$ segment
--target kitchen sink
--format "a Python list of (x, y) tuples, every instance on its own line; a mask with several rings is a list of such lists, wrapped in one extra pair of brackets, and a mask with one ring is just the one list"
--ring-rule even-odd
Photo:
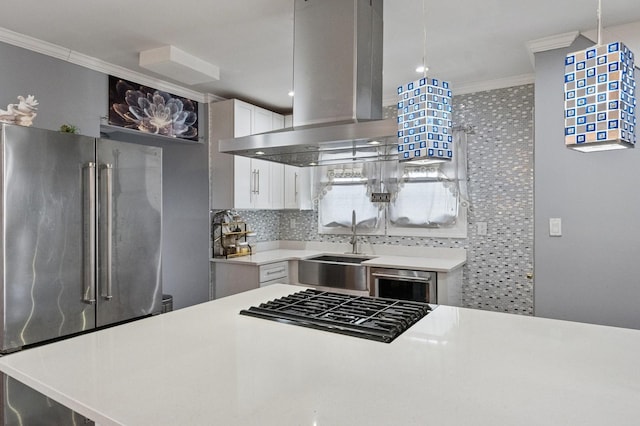
[(346, 255), (322, 255), (300, 260), (298, 263), (298, 280), (300, 284), (365, 291), (368, 291), (367, 280), (367, 266), (360, 264), (366, 260), (375, 258), (371, 256), (355, 255)]

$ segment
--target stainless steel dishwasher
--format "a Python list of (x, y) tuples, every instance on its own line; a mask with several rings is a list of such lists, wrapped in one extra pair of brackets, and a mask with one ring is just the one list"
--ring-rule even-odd
[(371, 287), (372, 295), (378, 297), (424, 302), (437, 304), (437, 272), (414, 270), (398, 269), (392, 268), (370, 267), (369, 282)]

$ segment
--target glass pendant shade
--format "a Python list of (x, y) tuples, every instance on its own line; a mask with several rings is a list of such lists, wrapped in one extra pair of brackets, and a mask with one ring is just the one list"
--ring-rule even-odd
[(451, 99), (452, 95), (448, 82), (431, 79), (425, 77), (402, 86), (398, 87), (397, 119), (398, 125), (398, 152), (400, 161), (425, 160), (451, 160), (453, 156), (452, 115)]
[(634, 73), (634, 55), (622, 42), (616, 42), (608, 44), (598, 45), (588, 49), (567, 55), (565, 59), (564, 91), (565, 131), (565, 143), (568, 148), (584, 152), (631, 148), (635, 146), (636, 138), (635, 132), (636, 122), (635, 112), (636, 106), (635, 90), (636, 84)]

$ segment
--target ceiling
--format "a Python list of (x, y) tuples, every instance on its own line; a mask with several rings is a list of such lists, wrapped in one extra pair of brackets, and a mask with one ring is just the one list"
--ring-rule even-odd
[[(286, 94), (292, 88), (293, 60), (293, 0), (255, 0), (247, 1), (211, 0), (152, 0), (93, 2), (82, 0), (22, 0), (2, 9), (0, 27), (15, 36), (25, 35), (116, 66), (175, 84), (193, 91), (225, 97), (236, 97), (281, 112), (291, 111), (292, 99)], [(533, 65), (528, 42), (577, 30), (595, 39), (597, 0), (394, 0), (384, 3), (384, 104), (393, 103), (397, 86), (420, 77), (414, 70), (422, 61), (424, 47), (430, 76), (449, 81), (455, 94), (533, 81)], [(188, 86), (138, 67), (139, 52), (170, 44), (221, 69), (219, 81)], [(604, 41), (618, 38), (640, 55), (640, 3), (636, 0), (603, 0)], [(426, 28), (426, 44), (423, 36)]]

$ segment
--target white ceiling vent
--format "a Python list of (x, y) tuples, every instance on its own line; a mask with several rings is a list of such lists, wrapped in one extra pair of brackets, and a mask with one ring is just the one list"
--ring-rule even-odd
[(170, 45), (165, 46), (140, 52), (139, 59), (139, 65), (142, 67), (180, 82), (187, 84), (192, 85), (219, 80), (220, 76), (220, 71), (218, 67), (202, 60), (179, 49)]

